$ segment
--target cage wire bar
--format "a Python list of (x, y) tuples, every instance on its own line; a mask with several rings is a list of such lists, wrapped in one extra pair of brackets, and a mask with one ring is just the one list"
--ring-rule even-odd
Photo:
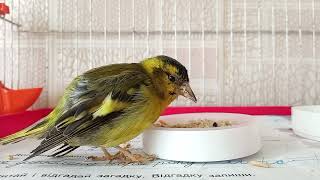
[[(0, 0), (10, 5), (11, 13), (4, 18), (22, 26), (17, 26), (1, 19), (0, 38), (1, 57), (0, 62), (0, 79), (8, 88), (28, 88), (38, 86), (44, 86), (44, 94), (41, 98), (43, 103), (37, 103), (34, 108), (55, 105), (63, 90), (73, 77), (89, 69), (100, 65), (121, 62), (137, 62), (142, 59), (157, 54), (166, 54), (178, 59), (186, 66), (190, 75), (190, 80), (200, 103), (194, 104), (182, 98), (172, 105), (284, 105), (313, 104), (320, 103), (319, 92), (319, 56), (316, 50), (320, 45), (318, 41), (319, 29), (318, 18), (320, 11), (320, 2), (313, 0), (281, 1), (254, 0), (250, 1), (246, 0), (203, 0), (199, 1), (191, 0), (186, 1), (176, 0), (161, 1), (153, 0), (111, 1), (95, 0), (85, 1), (81, 0), (63, 1), (48, 0), (44, 1), (32, 0)], [(301, 77), (302, 73), (310, 72), (307, 81)], [(310, 16), (312, 22), (308, 23), (303, 21)], [(45, 10), (44, 17), (39, 16), (41, 10)], [(303, 51), (310, 48), (310, 53)]]
[[(11, 66), (12, 66), (11, 70), (12, 68), (11, 73), (11, 83), (12, 87), (16, 87), (14, 86), (14, 82), (13, 78), (14, 80), (13, 76), (14, 78), (14, 73), (13, 68), (14, 70), (13, 66), (14, 68), (14, 62), (13, 64), (14, 60), (13, 62), (14, 55), (13, 57), (14, 52), (13, 43), (13, 39), (14, 35), (12, 35), (11, 38), (11, 42), (10, 46), (11, 44), (10, 50), (11, 48)], [(13, 23), (13, 17), (14, 13), (11, 13), (11, 20)], [(13, 28), (14, 24), (11, 24), (11, 32), (13, 32)], [(11, 0), (12, 7), (14, 7), (13, 0)]]
[[(247, 72), (247, 41), (247, 0), (243, 0), (243, 26), (242, 24), (243, 32), (243, 46), (244, 50), (243, 54), (244, 68), (243, 72), (244, 76), (244, 79), (250, 79), (249, 74)], [(247, 98), (243, 98), (244, 104), (248, 104), (248, 100)], [(246, 90), (246, 96), (248, 96), (247, 92), (248, 94), (249, 92), (247, 91)]]
[[(317, 62), (315, 54), (316, 53), (315, 49), (316, 45), (315, 30), (315, 0), (312, 0), (312, 53), (313, 65), (314, 69), (318, 69)], [(315, 78), (316, 80), (320, 79), (318, 77), (318, 73), (314, 70)], [(319, 88), (319, 84), (317, 83), (315, 83), (315, 90), (316, 92)]]
[(206, 97), (205, 94), (206, 90), (205, 92), (205, 86), (206, 88), (205, 83), (206, 79), (205, 72), (205, 36), (204, 25), (205, 9), (204, 7), (205, 5), (203, 0), (201, 3), (202, 14), (201, 15), (201, 25), (202, 33), (201, 31), (202, 37), (202, 96), (201, 105), (204, 105), (205, 97)]
[[(34, 78), (30, 78), (31, 80), (31, 86), (34, 86), (35, 75), (34, 71), (35, 73), (35, 68), (34, 68), (36, 64), (35, 65), (34, 58), (35, 58), (34, 55), (35, 54), (34, 51), (34, 40), (32, 36), (31, 36), (30, 40), (31, 52), (30, 66), (31, 71), (29, 74), (28, 70), (26, 76), (28, 76), (32, 75), (30, 76)], [(35, 6), (34, 1), (35, 0), (32, 0), (31, 5), (33, 10)], [(34, 24), (33, 20), (31, 23), (32, 31), (33, 31)], [(31, 12), (32, 19), (34, 19), (34, 11)], [(34, 105), (30, 108), (33, 109), (34, 109)]]
[(272, 93), (271, 91), (273, 100), (276, 103), (274, 104), (279, 104), (276, 99), (276, 76), (275, 69), (276, 57), (275, 48), (276, 44), (275, 37), (275, 17), (274, 8), (275, 0), (272, 0), (272, 6), (271, 11), (272, 17), (272, 23), (271, 21), (272, 27), (271, 26), (272, 30)]
[[(78, 77), (79, 73), (78, 71), (79, 65), (78, 57), (79, 43), (79, 35), (78, 30), (79, 32), (78, 25), (78, 1), (75, 1), (75, 8), (76, 10), (75, 15), (75, 19), (76, 33), (76, 37), (75, 54), (74, 59), (76, 66), (76, 74)], [(107, 57), (106, 53), (106, 42), (105, 44), (105, 55), (104, 57), (105, 63), (107, 62), (106, 57)], [(107, 43), (106, 36), (107, 38), (106, 33), (106, 23), (105, 25), (105, 43), (106, 41)], [(105, 19), (106, 17), (106, 12), (108, 11), (105, 11)]]
[[(217, 0), (215, 2), (215, 7), (214, 9), (216, 18), (215, 16), (215, 41), (216, 45), (215, 50), (215, 67), (216, 65), (215, 72), (215, 77), (219, 77), (219, 72), (218, 68), (219, 64), (219, 50), (218, 46), (219, 42), (219, 9), (218, 10), (219, 5), (219, 1)], [(217, 99), (217, 105), (222, 105), (221, 98), (222, 93), (220, 92), (223, 90), (219, 90), (217, 93), (218, 98)], [(221, 84), (221, 83), (218, 79), (217, 85)], [(191, 34), (189, 30), (189, 39)], [(191, 60), (189, 56), (189, 61)], [(191, 67), (188, 68), (191, 69)]]
[(132, 58), (131, 62), (134, 62), (135, 60), (134, 56), (135, 58), (135, 2), (134, 4), (135, 0), (132, 0), (132, 17), (133, 15), (132, 22)]
[[(234, 84), (234, 70), (233, 53), (233, 0), (230, 0), (230, 71), (231, 75), (229, 76), (231, 76), (230, 81), (230, 86), (232, 87), (236, 86)], [(232, 95), (232, 99), (231, 99), (234, 103), (235, 99), (235, 95)], [(235, 92), (231, 93), (234, 94), (235, 94)]]
[[(2, 72), (3, 76), (2, 76), (3, 78), (3, 83), (6, 84), (6, 69), (8, 68), (5, 68), (7, 64), (6, 63), (6, 24), (3, 20), (2, 24), (3, 22), (3, 68), (4, 66), (3, 70), (3, 74)], [(5, 0), (4, 3), (6, 2)]]
[[(262, 72), (261, 69), (263, 59), (262, 52), (262, 44), (261, 27), (261, 0), (258, 0), (257, 3), (257, 16), (258, 34), (258, 40), (257, 44), (258, 48), (258, 74), (260, 80), (261, 78), (262, 77), (261, 72)], [(263, 99), (264, 102), (265, 100), (265, 96), (262, 96), (261, 93), (261, 87), (262, 89), (261, 83), (262, 85), (261, 81), (259, 81), (258, 84), (258, 89), (257, 96), (259, 99)], [(261, 105), (260, 101), (259, 103), (258, 101), (257, 105)]]
[[(302, 58), (302, 52), (303, 54), (302, 49), (302, 26), (301, 22), (302, 24), (301, 19), (301, 0), (298, 0), (298, 11), (299, 27), (299, 52), (300, 50), (299, 55), (299, 62), (301, 62)], [(300, 81), (299, 83), (303, 84), (301, 83), (304, 83)], [(301, 97), (304, 95), (300, 94)]]
[[(20, 61), (21, 63), (20, 54), (20, 31), (17, 31), (17, 54), (18, 52), (17, 59), (17, 73), (18, 73), (16, 81), (17, 81), (17, 85), (16, 88), (20, 88), (20, 80), (21, 82), (20, 78), (21, 80), (20, 76), (21, 78), (20, 74), (21, 76), (20, 69)], [(17, 21), (19, 25), (20, 23), (20, 0), (18, 0), (18, 10), (16, 11), (19, 11), (15, 14), (17, 14)], [(15, 80), (13, 79), (12, 79), (13, 81)]]
[(288, 0), (285, 0), (285, 30), (286, 32), (285, 37), (286, 53), (286, 76), (287, 80), (286, 89), (287, 87), (286, 92), (287, 90), (286, 96), (287, 94), (286, 98), (287, 104), (289, 103), (289, 82), (288, 84), (289, 78), (289, 54), (288, 33)]
[(60, 4), (59, 2), (60, 8), (59, 6), (60, 14), (60, 31), (59, 36), (60, 40), (59, 38), (60, 53), (61, 63), (60, 67), (61, 73), (60, 71), (61, 84), (60, 82), (61, 89), (64, 88), (65, 81), (64, 80), (64, 70), (63, 72), (64, 68), (64, 63), (63, 48), (63, 44), (64, 46), (63, 41), (63, 10), (62, 9), (63, 5), (62, 7), (63, 0), (60, 0)]

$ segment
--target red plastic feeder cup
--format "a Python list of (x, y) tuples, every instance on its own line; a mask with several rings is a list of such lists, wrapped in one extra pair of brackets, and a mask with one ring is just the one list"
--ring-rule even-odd
[(10, 13), (9, 6), (8, 6), (4, 3), (0, 3), (0, 14), (1, 16), (5, 16), (5, 15)]
[(38, 88), (22, 89), (15, 90), (7, 88), (0, 82), (0, 115), (17, 113), (18, 112), (22, 112), (29, 108), (38, 98), (41, 94), (42, 88)]

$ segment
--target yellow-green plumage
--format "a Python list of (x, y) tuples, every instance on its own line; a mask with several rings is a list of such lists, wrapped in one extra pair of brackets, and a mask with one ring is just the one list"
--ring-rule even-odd
[(27, 158), (28, 159), (54, 148), (64, 144), (67, 153), (75, 149), (80, 146), (87, 146), (85, 145), (112, 147), (127, 142), (135, 137), (157, 120), (161, 113), (179, 94), (179, 87), (189, 81), (186, 69), (178, 61), (166, 56), (157, 56), (157, 57), (146, 59), (140, 63), (124, 64), (114, 64), (93, 69), (75, 78), (66, 89), (64, 94), (56, 108), (41, 122), (24, 130), (3, 139), (0, 143), (8, 143), (20, 140), (29, 137), (44, 138), (41, 143), (36, 149), (32, 151), (32, 155)]

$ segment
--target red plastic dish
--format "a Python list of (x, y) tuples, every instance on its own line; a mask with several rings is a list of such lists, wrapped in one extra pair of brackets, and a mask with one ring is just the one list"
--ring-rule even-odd
[(47, 115), (53, 110), (51, 109), (40, 109), (38, 110), (28, 111), (12, 114), (8, 115), (4, 115), (0, 116), (0, 138), (3, 137), (7, 136), (23, 129), (31, 125)]
[(8, 6), (4, 3), (0, 3), (0, 15), (10, 14), (8, 13), (10, 13), (9, 6)]
[(42, 88), (21, 89), (16, 90), (10, 89), (6, 87), (0, 82), (0, 115), (6, 114), (10, 114), (20, 112), (22, 112), (29, 108), (38, 98), (41, 94)]

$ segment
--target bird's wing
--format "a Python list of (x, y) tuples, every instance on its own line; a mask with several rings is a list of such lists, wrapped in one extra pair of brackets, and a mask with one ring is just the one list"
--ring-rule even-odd
[(140, 100), (140, 86), (144, 85), (148, 86), (150, 82), (149, 77), (144, 72), (130, 70), (126, 71), (123, 71), (119, 74), (96, 79), (93, 77), (84, 75), (83, 77), (78, 78), (76, 87), (72, 90), (70, 90), (70, 95), (67, 104), (69, 108), (65, 110), (56, 122), (54, 127), (47, 133), (44, 139), (38, 147), (31, 152), (33, 154), (24, 160), (26, 160), (38, 155), (60, 145), (73, 137), (77, 137), (83, 135), (84, 133), (93, 131), (123, 114), (125, 110), (130, 104)]

